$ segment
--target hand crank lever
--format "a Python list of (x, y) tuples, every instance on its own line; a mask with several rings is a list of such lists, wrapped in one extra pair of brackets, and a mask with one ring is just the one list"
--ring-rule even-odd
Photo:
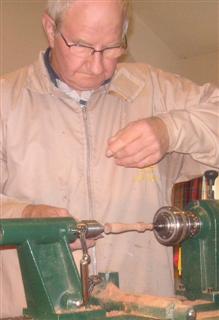
[(81, 244), (83, 255), (82, 253), (82, 258), (80, 261), (80, 271), (81, 277), (82, 291), (83, 303), (86, 307), (89, 301), (91, 280), (89, 277), (89, 265), (91, 261), (88, 251), (87, 245), (86, 243), (86, 239), (90, 238), (94, 238), (100, 235), (104, 230), (103, 226), (96, 221), (94, 220), (82, 220), (81, 222), (77, 224), (77, 230), (78, 234)]

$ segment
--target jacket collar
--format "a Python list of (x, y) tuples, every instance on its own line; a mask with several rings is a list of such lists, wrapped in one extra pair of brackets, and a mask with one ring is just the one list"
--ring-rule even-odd
[[(112, 94), (117, 96), (124, 100), (129, 102), (134, 101), (141, 91), (145, 85), (145, 82), (140, 75), (135, 72), (133, 72), (132, 68), (128, 68), (129, 64), (122, 63), (117, 65), (118, 66), (114, 75), (110, 82), (109, 80), (103, 85), (99, 89), (94, 90), (94, 94), (100, 92)], [(34, 77), (30, 75), (28, 79), (27, 85), (31, 90), (39, 92), (43, 94), (48, 93), (63, 97), (64, 93), (56, 86), (56, 80), (58, 77), (52, 68), (48, 68), (45, 62), (44, 52), (41, 52), (39, 58), (32, 67), (29, 72), (37, 75)], [(47, 51), (47, 58), (49, 53)], [(53, 79), (52, 81), (51, 76)]]
[(122, 98), (129, 102), (131, 102), (135, 100), (135, 99), (140, 93), (145, 85), (145, 83), (144, 79), (127, 68), (128, 64), (119, 64), (112, 81), (110, 85), (109, 92), (113, 93), (120, 96)]
[(51, 80), (56, 87), (57, 87), (57, 81), (59, 78), (59, 77), (52, 67), (50, 63), (50, 54), (51, 48), (47, 48), (47, 49), (44, 54), (44, 62)]

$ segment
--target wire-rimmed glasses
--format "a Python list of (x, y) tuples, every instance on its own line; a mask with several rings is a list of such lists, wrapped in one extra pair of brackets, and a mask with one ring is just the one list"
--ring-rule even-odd
[(63, 40), (67, 47), (69, 47), (73, 55), (83, 58), (88, 58), (88, 57), (93, 55), (96, 53), (101, 53), (104, 58), (113, 59), (114, 59), (118, 58), (124, 54), (127, 48), (127, 39), (125, 35), (123, 39), (123, 40), (120, 44), (113, 46), (106, 47), (100, 50), (96, 50), (94, 47), (83, 44), (79, 42), (71, 43), (68, 42), (61, 32), (60, 33), (60, 34)]

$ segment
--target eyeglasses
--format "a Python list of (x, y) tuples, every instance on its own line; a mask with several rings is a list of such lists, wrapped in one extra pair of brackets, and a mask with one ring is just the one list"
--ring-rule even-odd
[(127, 40), (126, 35), (121, 43), (121, 44), (114, 46), (110, 47), (106, 47), (100, 50), (96, 50), (96, 49), (90, 46), (85, 45), (78, 42), (79, 43), (68, 43), (68, 42), (65, 38), (61, 32), (60, 33), (60, 34), (65, 43), (67, 47), (69, 47), (72, 53), (76, 56), (83, 58), (88, 58), (88, 57), (93, 55), (96, 53), (101, 53), (104, 58), (113, 59), (118, 58), (124, 54), (126, 49), (127, 49)]

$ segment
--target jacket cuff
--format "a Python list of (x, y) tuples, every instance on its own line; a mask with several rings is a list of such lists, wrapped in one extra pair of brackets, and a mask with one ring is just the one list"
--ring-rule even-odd
[(160, 118), (166, 126), (166, 127), (168, 134), (169, 138), (169, 142), (168, 153), (175, 151), (176, 139), (176, 128), (174, 124), (174, 122), (172, 116), (168, 113), (163, 113), (161, 114), (157, 114), (156, 117)]

